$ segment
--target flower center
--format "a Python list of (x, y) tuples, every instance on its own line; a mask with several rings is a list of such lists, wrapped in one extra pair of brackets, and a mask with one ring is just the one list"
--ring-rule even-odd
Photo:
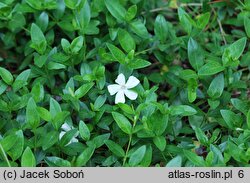
[(121, 89), (124, 90), (126, 89), (126, 86), (125, 85), (121, 85)]

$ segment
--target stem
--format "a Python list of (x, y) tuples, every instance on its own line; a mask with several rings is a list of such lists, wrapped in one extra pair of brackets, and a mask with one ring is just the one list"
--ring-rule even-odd
[(128, 154), (131, 144), (132, 140), (132, 135), (133, 134), (129, 135), (129, 140), (128, 144), (125, 155), (123, 161), (123, 165), (124, 167), (128, 156)]
[(123, 166), (125, 166), (126, 161), (128, 157), (129, 150), (131, 146), (132, 138), (132, 134), (137, 121), (137, 117), (135, 115), (134, 117), (132, 129), (132, 133), (130, 134), (129, 135), (129, 140), (125, 155), (123, 161)]
[(0, 151), (1, 151), (8, 166), (9, 167), (11, 167), (10, 163), (5, 152), (4, 151), (4, 150), (1, 144), (0, 145)]

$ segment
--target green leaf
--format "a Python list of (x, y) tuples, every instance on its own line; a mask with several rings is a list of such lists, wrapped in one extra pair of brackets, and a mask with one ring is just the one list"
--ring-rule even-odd
[(40, 117), (41, 118), (46, 121), (51, 121), (52, 119), (52, 117), (49, 111), (46, 109), (42, 107), (37, 107), (37, 111)]
[(224, 70), (225, 68), (219, 63), (215, 61), (209, 61), (209, 62), (201, 67), (198, 71), (198, 75), (201, 76), (207, 76), (216, 74)]
[(159, 136), (163, 134), (167, 127), (168, 123), (168, 117), (169, 119), (168, 115), (162, 114), (158, 112), (160, 111), (157, 111), (155, 112), (149, 117), (147, 121), (148, 127), (148, 128), (152, 130), (156, 136)]
[(131, 124), (126, 117), (121, 114), (116, 112), (112, 112), (112, 115), (115, 121), (119, 127), (122, 131), (128, 134), (132, 134), (132, 126)]
[(125, 57), (126, 57), (125, 55), (120, 49), (113, 45), (109, 43), (107, 43), (107, 46), (109, 50), (114, 58), (115, 59), (122, 64), (125, 64)]
[(192, 38), (190, 38), (188, 42), (188, 55), (189, 61), (191, 65), (195, 70), (199, 70), (204, 63), (204, 54), (197, 42)]
[(246, 34), (247, 34), (248, 38), (250, 38), (250, 19), (248, 17), (244, 17), (244, 26)]
[(76, 9), (79, 4), (81, 3), (81, 0), (64, 0), (65, 5), (69, 8), (72, 9)]
[(182, 167), (182, 157), (178, 155), (179, 156), (177, 156), (172, 159), (167, 163), (166, 167)]
[(37, 106), (33, 98), (30, 98), (27, 105), (26, 110), (26, 122), (30, 125), (32, 129), (36, 129), (39, 125), (40, 121), (40, 117), (37, 111)]
[(31, 36), (32, 46), (38, 53), (43, 54), (45, 51), (47, 46), (47, 42), (45, 37), (43, 33), (39, 27), (34, 23), (32, 23), (31, 28)]
[(199, 29), (204, 29), (206, 27), (209, 22), (210, 16), (210, 12), (206, 12), (208, 13), (205, 13), (201, 15), (198, 16), (196, 24)]
[(105, 95), (101, 95), (98, 97), (97, 98), (94, 104), (94, 108), (97, 110), (101, 108), (105, 103), (107, 99), (107, 96)]
[(152, 161), (153, 151), (151, 145), (147, 145), (146, 151), (144, 156), (141, 162), (140, 161), (140, 166), (145, 167), (149, 167)]
[(43, 100), (44, 96), (44, 90), (43, 85), (39, 84), (41, 83), (36, 83), (32, 88), (31, 92), (33, 96), (33, 100), (34, 98), (35, 102), (39, 102)]
[(123, 157), (125, 156), (125, 152), (120, 145), (110, 140), (106, 140), (108, 141), (105, 141), (105, 143), (112, 153), (115, 153), (113, 154), (119, 157)]
[(36, 160), (34, 155), (30, 148), (31, 147), (27, 147), (23, 153), (21, 160), (21, 166), (24, 167), (36, 167)]
[(72, 42), (70, 46), (70, 49), (73, 54), (75, 54), (79, 52), (83, 45), (83, 38), (84, 37), (80, 36), (76, 38), (72, 41)]
[(247, 115), (247, 124), (249, 130), (250, 128), (250, 110), (249, 108)]
[(64, 147), (64, 146), (68, 145), (73, 138), (77, 136), (78, 132), (78, 130), (77, 129), (73, 129), (71, 130), (66, 132), (62, 137), (60, 141), (60, 146)]
[(145, 60), (141, 59), (134, 59), (136, 60), (132, 60), (128, 63), (128, 67), (132, 69), (139, 69), (147, 67), (150, 65), (151, 65), (151, 63)]
[(0, 75), (3, 80), (6, 84), (11, 85), (13, 81), (13, 76), (12, 75), (7, 69), (0, 67)]
[(48, 14), (46, 12), (42, 12), (38, 18), (36, 24), (40, 27), (43, 32), (45, 32), (48, 26), (49, 20)]
[(19, 131), (14, 132), (16, 138), (16, 142), (14, 146), (8, 151), (8, 155), (12, 158), (13, 161), (15, 161), (21, 156), (23, 152), (24, 142), (24, 136), (22, 130), (17, 130)]
[(95, 150), (95, 146), (94, 145), (90, 145), (92, 146), (88, 147), (77, 157), (76, 162), (76, 166), (80, 167), (85, 166), (88, 161), (89, 161), (93, 154)]
[(184, 69), (186, 70), (182, 70), (179, 74), (179, 77), (184, 80), (189, 81), (191, 79), (198, 79), (198, 76), (195, 71), (194, 71), (190, 69)]
[(86, 143), (89, 145), (93, 143), (97, 149), (98, 148), (99, 148), (105, 144), (105, 141), (109, 139), (110, 135), (108, 132), (107, 134), (103, 134), (95, 137), (90, 141)]
[(202, 130), (202, 129), (199, 128), (195, 128), (195, 131), (196, 137), (201, 144), (207, 146), (208, 144), (208, 138)]
[(146, 27), (145, 26), (140, 20), (138, 20), (131, 22), (130, 25), (131, 30), (136, 34), (142, 38), (147, 39), (149, 36), (149, 34)]
[(115, 0), (104, 0), (106, 6), (108, 10), (111, 14), (114, 17), (119, 21), (124, 21), (126, 13), (126, 12), (125, 8), (121, 5), (119, 1)]
[(197, 112), (195, 109), (189, 106), (185, 105), (178, 105), (176, 106), (171, 106), (170, 109), (170, 114), (174, 116), (177, 115), (186, 116), (190, 116), (196, 114)]
[(214, 98), (218, 98), (222, 95), (224, 88), (224, 76), (222, 73), (220, 74), (213, 79), (209, 87), (207, 92), (210, 97), (216, 99)]
[(52, 131), (50, 132), (45, 134), (44, 138), (43, 136), (43, 141), (42, 148), (44, 151), (48, 149), (54, 145), (54, 144), (58, 142), (59, 133), (56, 131)]
[(190, 103), (194, 102), (196, 100), (197, 94), (198, 83), (196, 79), (189, 79), (188, 82), (188, 99)]
[(53, 156), (51, 157), (47, 157), (45, 158), (45, 162), (51, 167), (71, 167), (71, 163), (68, 161), (58, 157)]
[(220, 110), (220, 112), (228, 127), (233, 130), (235, 129), (235, 125), (236, 121), (237, 121), (239, 120), (237, 115), (233, 112), (229, 110)]
[(119, 29), (118, 34), (118, 39), (121, 46), (128, 54), (131, 50), (135, 50), (136, 44), (135, 46), (135, 42), (131, 35), (125, 30), (123, 29)]
[(230, 52), (230, 56), (231, 56), (233, 60), (235, 60), (239, 59), (239, 58), (242, 54), (245, 48), (247, 39), (248, 38), (244, 37), (240, 39), (235, 42), (228, 47), (227, 50), (228, 48)]
[(85, 0), (85, 1), (81, 9), (76, 11), (75, 15), (76, 17), (76, 21), (82, 33), (86, 33), (86, 29), (88, 26), (90, 22), (91, 18), (91, 9), (87, 0)]
[(143, 159), (145, 155), (146, 151), (146, 145), (144, 145), (142, 146), (132, 153), (129, 159), (129, 165), (133, 167), (138, 165)]
[(91, 82), (83, 85), (75, 91), (75, 95), (77, 99), (80, 99), (81, 98), (88, 93), (90, 89), (95, 85), (93, 84), (95, 83)]
[(88, 141), (90, 138), (90, 133), (89, 129), (86, 124), (82, 121), (80, 121), (79, 126), (79, 131), (80, 135), (83, 140)]
[(16, 91), (25, 86), (26, 84), (27, 86), (27, 82), (29, 78), (31, 71), (32, 70), (29, 69), (25, 70), (18, 75), (15, 80), (12, 86), (14, 91)]
[(51, 98), (50, 99), (50, 112), (53, 119), (57, 114), (57, 113), (61, 112), (61, 108), (60, 105), (55, 99)]
[(0, 144), (1, 144), (4, 151), (6, 152), (8, 151), (16, 144), (17, 138), (16, 139), (16, 134), (11, 134), (3, 138), (0, 142)]
[(161, 42), (165, 42), (168, 36), (168, 27), (167, 22), (164, 16), (162, 15), (158, 15), (156, 18), (154, 25), (154, 30), (155, 34)]
[(126, 13), (125, 18), (127, 22), (131, 21), (134, 17), (135, 19), (135, 17), (137, 13), (137, 5), (133, 4), (135, 5), (130, 6), (127, 12)]
[(165, 137), (161, 136), (157, 136), (159, 137), (154, 137), (153, 140), (154, 143), (160, 151), (164, 151), (166, 147), (166, 141)]
[(193, 163), (194, 165), (199, 167), (203, 167), (205, 166), (205, 162), (204, 159), (193, 152), (188, 150), (183, 150), (184, 154), (187, 158), (187, 159)]

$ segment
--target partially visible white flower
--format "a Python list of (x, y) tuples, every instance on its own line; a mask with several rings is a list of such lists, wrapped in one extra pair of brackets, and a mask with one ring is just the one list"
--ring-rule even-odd
[[(61, 131), (59, 135), (59, 139), (61, 139), (66, 133), (67, 132), (73, 129), (74, 128), (70, 127), (67, 123), (64, 123), (61, 127), (61, 129), (64, 131)], [(69, 143), (64, 146), (66, 146), (72, 143), (77, 142), (78, 142), (78, 139), (76, 137), (78, 136), (78, 132), (70, 141)]]
[(125, 95), (131, 100), (135, 100), (138, 96), (139, 95), (135, 92), (129, 89), (133, 88), (139, 84), (140, 82), (136, 77), (132, 76), (131, 75), (126, 83), (125, 78), (126, 77), (122, 74), (119, 74), (116, 80), (114, 81), (118, 84), (112, 84), (108, 86), (108, 90), (111, 96), (116, 94), (115, 100), (115, 104), (121, 103), (125, 103)]

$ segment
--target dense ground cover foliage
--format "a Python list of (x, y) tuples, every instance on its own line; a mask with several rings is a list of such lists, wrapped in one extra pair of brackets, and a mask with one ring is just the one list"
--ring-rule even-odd
[(250, 158), (250, 140), (249, 79), (250, 53), (248, 49), (250, 34), (250, 0), (244, 0), (205, 0), (201, 1), (181, 0), (54, 0), (0, 0), (0, 7), (0, 166), (144, 166), (248, 166)]

